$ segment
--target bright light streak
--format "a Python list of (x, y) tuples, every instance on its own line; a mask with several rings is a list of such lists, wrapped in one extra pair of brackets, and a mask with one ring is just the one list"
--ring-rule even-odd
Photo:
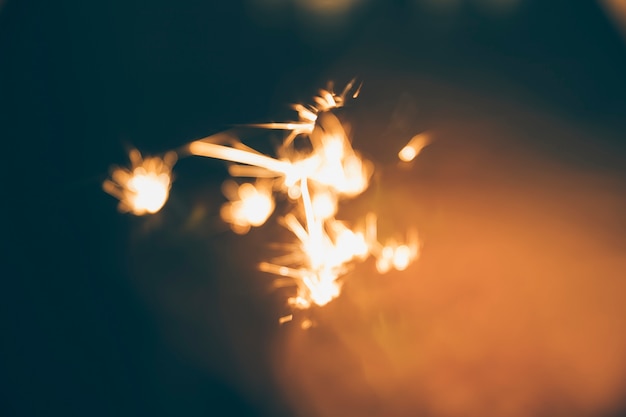
[[(298, 242), (296, 250), (271, 262), (260, 262), (259, 270), (294, 280), (296, 294), (287, 301), (293, 308), (305, 309), (314, 304), (322, 306), (340, 295), (342, 283), (340, 279), (348, 270), (353, 262), (365, 259), (372, 254), (376, 257), (379, 271), (386, 272), (392, 268), (403, 270), (414, 260), (417, 251), (406, 245), (382, 246), (377, 242), (376, 215), (370, 214), (366, 217), (365, 233), (356, 231), (334, 218), (340, 200), (357, 196), (368, 188), (374, 166), (355, 152), (343, 126), (331, 110), (344, 106), (348, 95), (356, 99), (361, 89), (353, 80), (338, 94), (334, 93), (331, 85), (326, 89), (320, 90), (312, 105), (297, 104), (293, 106), (299, 116), (299, 121), (258, 124), (249, 127), (290, 131), (278, 151), (280, 157), (276, 158), (261, 154), (236, 141), (229, 146), (199, 140), (189, 144), (188, 151), (194, 155), (221, 159), (243, 165), (233, 165), (229, 169), (232, 175), (259, 177), (256, 186), (246, 183), (238, 186), (230, 180), (222, 189), (230, 202), (224, 205), (221, 212), (223, 219), (238, 233), (247, 233), (250, 227), (262, 225), (274, 210), (273, 189), (281, 189), (298, 207), (282, 218), (283, 223), (294, 235)], [(312, 147), (308, 154), (294, 148), (293, 138), (305, 135)], [(408, 145), (414, 150), (426, 145), (426, 138), (419, 134)], [(261, 177), (267, 180), (261, 188)]]
[(192, 155), (202, 156), (219, 159), (251, 165), (262, 168), (273, 173), (285, 175), (290, 172), (290, 164), (264, 155), (227, 146), (201, 141), (196, 141), (189, 144), (188, 149)]
[(432, 142), (429, 135), (425, 133), (421, 133), (416, 135), (399, 151), (398, 156), (401, 161), (405, 162), (409, 162), (416, 158), (425, 147)]
[[(345, 105), (347, 97), (356, 98), (362, 87), (353, 80), (339, 93), (335, 93), (331, 85), (314, 96), (312, 105), (297, 104), (293, 106), (299, 121), (259, 124), (248, 127), (283, 130), (288, 132), (275, 157), (263, 154), (247, 146), (231, 134), (220, 134), (194, 141), (185, 147), (188, 154), (224, 160), (232, 163), (228, 172), (234, 177), (257, 178), (254, 182), (238, 183), (230, 179), (223, 184), (222, 190), (228, 201), (221, 207), (220, 216), (236, 233), (245, 234), (252, 228), (262, 226), (275, 210), (274, 192), (278, 191), (286, 194), (294, 208), (279, 219), (287, 229), (293, 233), (295, 241), (291, 245), (287, 254), (259, 264), (260, 270), (280, 277), (281, 286), (290, 279), (295, 287), (295, 294), (287, 300), (293, 309), (306, 309), (313, 305), (323, 306), (340, 295), (344, 276), (356, 263), (374, 255), (379, 272), (386, 272), (392, 268), (404, 271), (417, 256), (418, 240), (409, 238), (405, 244), (390, 242), (383, 246), (377, 240), (376, 214), (369, 212), (362, 227), (354, 228), (335, 218), (340, 201), (358, 196), (368, 188), (374, 165), (363, 158), (355, 151), (343, 125), (332, 111)], [(143, 161), (137, 150), (130, 153), (132, 170), (118, 168), (113, 171), (112, 180), (105, 181), (103, 189), (120, 199), (120, 210), (131, 211), (136, 214), (154, 213), (161, 208), (167, 199), (171, 181), (171, 170), (177, 155), (169, 152), (163, 159), (153, 157)], [(416, 155), (427, 142), (423, 135), (418, 135), (407, 145)], [(310, 147), (296, 148), (294, 139), (299, 136), (309, 142)], [(292, 320), (292, 314), (279, 319), (280, 324)]]
[(130, 212), (136, 215), (153, 214), (159, 211), (167, 201), (171, 184), (171, 170), (177, 159), (176, 153), (168, 152), (163, 158), (155, 157), (149, 157), (144, 160), (138, 150), (132, 149), (129, 154), (131, 169), (117, 167), (112, 170), (111, 177), (103, 182), (103, 190), (120, 200), (118, 208), (122, 212)]
[(283, 324), (288, 322), (292, 320), (293, 320), (293, 314), (290, 314), (279, 318), (279, 324)]
[(355, 87), (356, 83), (356, 79), (352, 79), (344, 88), (341, 93), (335, 93), (333, 89), (333, 84), (329, 83), (327, 89), (320, 89), (317, 96), (313, 97), (314, 105), (293, 104), (292, 107), (298, 114), (299, 121), (295, 122), (259, 124), (250, 126), (274, 129), (292, 130), (292, 134), (285, 139), (285, 145), (289, 145), (296, 136), (303, 134), (311, 134), (315, 127), (318, 116), (322, 113), (345, 106), (346, 98), (352, 92), (351, 98), (356, 99), (360, 92), (362, 84)]

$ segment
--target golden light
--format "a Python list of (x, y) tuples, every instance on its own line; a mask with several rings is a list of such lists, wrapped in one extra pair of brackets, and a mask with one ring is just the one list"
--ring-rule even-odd
[[(237, 234), (245, 234), (253, 227), (260, 227), (270, 218), (276, 207), (275, 192), (284, 193), (292, 209), (278, 219), (294, 235), (294, 241), (286, 245), (287, 253), (259, 264), (259, 270), (279, 276), (281, 286), (288, 280), (295, 288), (295, 294), (286, 301), (293, 309), (305, 309), (313, 305), (323, 306), (340, 295), (344, 276), (359, 262), (371, 256), (375, 257), (379, 271), (384, 272), (392, 268), (403, 271), (417, 256), (417, 240), (406, 244), (382, 246), (377, 240), (376, 214), (367, 214), (363, 229), (349, 227), (349, 223), (335, 218), (341, 201), (352, 199), (366, 191), (375, 166), (354, 150), (347, 130), (332, 110), (345, 106), (347, 98), (357, 98), (362, 87), (351, 80), (340, 93), (335, 93), (331, 84), (314, 97), (312, 105), (297, 104), (293, 106), (298, 116), (298, 121), (250, 125), (255, 128), (285, 130), (285, 137), (275, 156), (265, 155), (249, 147), (232, 135), (220, 134), (194, 141), (184, 147), (186, 154), (230, 161), (229, 172), (234, 177), (257, 178), (254, 182), (239, 183), (228, 179), (221, 188), (228, 201), (221, 207), (220, 216)], [(168, 153), (164, 159), (152, 158), (142, 161), (138, 151), (133, 151), (130, 156), (133, 163), (132, 171), (117, 168), (113, 173), (113, 181), (106, 181), (103, 188), (120, 199), (120, 206), (136, 214), (152, 213), (158, 211), (166, 201), (171, 179), (171, 168), (176, 158), (174, 153)], [(308, 151), (297, 148), (294, 141), (298, 136), (309, 143)], [(410, 143), (413, 149), (424, 145), (423, 139), (417, 138)], [(282, 323), (292, 319), (285, 316), (278, 321)]]
[(407, 238), (406, 243), (399, 243), (393, 239), (388, 240), (383, 246), (377, 244), (376, 252), (376, 267), (379, 273), (383, 274), (388, 272), (392, 269), (399, 271), (405, 270), (413, 261), (419, 257), (419, 241), (417, 233), (414, 229), (410, 229)]
[[(372, 253), (370, 257), (387, 276), (376, 280), (377, 272), (358, 266), (354, 273), (346, 276), (342, 294), (313, 318), (322, 330), (309, 334), (291, 330), (275, 350), (273, 366), (296, 416), (387, 416), (506, 417), (554, 416), (583, 417), (620, 414), (626, 390), (626, 307), (623, 302), (626, 240), (623, 233), (625, 200), (623, 171), (607, 172), (604, 167), (592, 169), (578, 161), (568, 161), (528, 146), (528, 134), (517, 129), (529, 120), (544, 120), (533, 116), (510, 126), (510, 118), (492, 118), (492, 112), (485, 111), (478, 120), (452, 120), (436, 151), (428, 155), (431, 176), (416, 184), (414, 176), (398, 170), (385, 177), (389, 185), (403, 180), (417, 188), (406, 189), (405, 183), (384, 189), (384, 208), (347, 229), (363, 234)], [(568, 122), (551, 120), (541, 138), (564, 144), (594, 136)], [(387, 232), (402, 216), (411, 217), (420, 214), (429, 250), (421, 255), (416, 235)], [(413, 256), (420, 257), (419, 265), (404, 263)], [(290, 326), (299, 325), (297, 313)], [(395, 207), (403, 211), (394, 219)]]
[(334, 194), (327, 191), (323, 191), (315, 194), (312, 198), (313, 211), (316, 217), (322, 219), (326, 219), (330, 218), (336, 214), (337, 208), (337, 199)]
[(167, 201), (171, 184), (171, 170), (177, 159), (176, 153), (170, 151), (162, 158), (154, 156), (143, 159), (139, 151), (133, 148), (128, 155), (132, 165), (130, 169), (117, 167), (112, 170), (111, 178), (104, 181), (103, 190), (120, 200), (118, 208), (121, 212), (130, 212), (136, 215), (153, 214), (159, 211)]
[(257, 227), (263, 225), (273, 212), (275, 205), (272, 195), (272, 184), (264, 181), (258, 181), (256, 185), (249, 183), (244, 183), (238, 186), (234, 181), (226, 181), (223, 186), (223, 192), (230, 201), (224, 204), (220, 210), (220, 214), (222, 218), (226, 223), (230, 224), (233, 231), (239, 234), (244, 234), (248, 232), (251, 227)]
[(399, 151), (398, 156), (401, 161), (405, 162), (409, 162), (415, 159), (423, 149), (426, 146), (431, 142), (430, 136), (425, 133), (421, 133), (416, 135)]

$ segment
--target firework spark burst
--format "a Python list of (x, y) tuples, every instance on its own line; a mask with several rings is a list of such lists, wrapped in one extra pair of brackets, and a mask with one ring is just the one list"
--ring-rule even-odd
[[(360, 196), (368, 187), (375, 166), (354, 149), (348, 133), (333, 111), (346, 105), (347, 101), (358, 97), (362, 86), (351, 80), (340, 93), (335, 93), (331, 85), (315, 96), (311, 105), (297, 104), (292, 107), (298, 114), (298, 121), (249, 125), (255, 128), (287, 131), (275, 157), (263, 154), (243, 144), (238, 138), (230, 137), (226, 144), (216, 136), (193, 141), (185, 147), (185, 154), (223, 160), (231, 163), (228, 170), (232, 177), (253, 178), (255, 182), (237, 182), (231, 179), (224, 183), (223, 192), (229, 201), (222, 206), (221, 217), (236, 233), (245, 234), (253, 227), (262, 226), (272, 215), (276, 207), (275, 193), (284, 194), (291, 210), (279, 218), (279, 222), (294, 235), (295, 240), (286, 246), (285, 255), (259, 263), (259, 270), (279, 276), (276, 286), (293, 285), (296, 289), (296, 294), (287, 300), (292, 309), (306, 309), (314, 305), (323, 306), (340, 295), (343, 279), (355, 264), (371, 256), (375, 258), (378, 272), (385, 273), (392, 269), (405, 270), (419, 255), (419, 238), (414, 230), (409, 231), (405, 240), (390, 240), (380, 243), (377, 236), (377, 216), (370, 212), (356, 228), (336, 218), (339, 202)], [(106, 191), (120, 200), (120, 210), (138, 215), (157, 212), (165, 204), (171, 183), (171, 170), (177, 155), (171, 151), (162, 158), (153, 157), (142, 161), (140, 153), (134, 150), (130, 155), (132, 170), (116, 168), (103, 186)], [(291, 320), (291, 314), (280, 318), (280, 324)], [(409, 143), (416, 154), (420, 152), (414, 146), (425, 144)]]

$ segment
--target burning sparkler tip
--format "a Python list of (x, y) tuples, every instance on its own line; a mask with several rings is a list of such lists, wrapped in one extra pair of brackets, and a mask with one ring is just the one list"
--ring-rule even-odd
[(129, 158), (131, 162), (131, 168), (116, 167), (112, 169), (111, 178), (104, 181), (102, 185), (105, 192), (119, 199), (118, 210), (122, 212), (130, 212), (137, 215), (153, 214), (161, 210), (168, 198), (172, 180), (172, 168), (177, 159), (177, 154), (173, 151), (167, 152), (162, 158), (155, 156), (144, 158), (137, 149), (132, 149), (129, 153)]

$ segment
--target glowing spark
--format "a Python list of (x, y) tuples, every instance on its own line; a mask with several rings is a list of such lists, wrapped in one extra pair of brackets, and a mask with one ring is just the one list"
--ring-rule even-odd
[(401, 271), (405, 270), (419, 255), (419, 242), (417, 234), (415, 230), (410, 230), (406, 243), (400, 244), (393, 240), (388, 241), (385, 245), (381, 247), (379, 246), (374, 252), (376, 258), (376, 267), (379, 273), (385, 273), (391, 270), (392, 268)]
[[(253, 227), (262, 226), (275, 210), (274, 191), (283, 192), (295, 207), (278, 220), (296, 237), (284, 255), (259, 265), (259, 270), (282, 277), (276, 280), (277, 287), (289, 282), (295, 287), (295, 294), (287, 300), (293, 309), (307, 309), (313, 304), (323, 306), (339, 296), (342, 288), (342, 279), (355, 263), (375, 256), (377, 269), (382, 273), (392, 269), (405, 270), (418, 254), (417, 234), (411, 234), (405, 243), (399, 244), (392, 240), (381, 246), (377, 237), (376, 214), (368, 213), (362, 228), (350, 228), (347, 223), (335, 219), (340, 201), (358, 196), (368, 188), (374, 166), (355, 151), (344, 127), (332, 110), (344, 106), (348, 97), (357, 98), (362, 87), (353, 80), (339, 93), (334, 93), (332, 85), (321, 90), (310, 105), (297, 104), (293, 106), (298, 115), (298, 121), (257, 124), (250, 127), (284, 130), (288, 132), (275, 157), (263, 154), (247, 146), (231, 133), (224, 133), (194, 141), (185, 147), (186, 154), (230, 161), (229, 172), (233, 177), (257, 178), (254, 183), (247, 182), (239, 184), (230, 179), (223, 184), (222, 191), (228, 200), (220, 210), (221, 217), (236, 233), (245, 234)], [(175, 153), (168, 153), (163, 159), (150, 158), (143, 161), (137, 150), (130, 153), (133, 170), (115, 169), (111, 180), (104, 183), (104, 189), (120, 199), (120, 209), (138, 214), (157, 212), (166, 201), (171, 181), (171, 169), (176, 159)], [(399, 155), (402, 160), (412, 160), (427, 143), (426, 136), (418, 135), (410, 141)], [(311, 146), (296, 147), (293, 140), (301, 135)], [(281, 324), (294, 319), (291, 314), (278, 319)], [(310, 327), (312, 322), (303, 320), (302, 328)]]
[(171, 185), (171, 170), (177, 159), (176, 153), (168, 152), (163, 158), (155, 157), (149, 157), (144, 160), (138, 150), (132, 149), (129, 154), (131, 169), (117, 167), (112, 170), (111, 178), (104, 181), (103, 190), (120, 200), (118, 208), (121, 212), (131, 212), (136, 215), (152, 214), (158, 212), (164, 205), (168, 198)]
[(222, 218), (225, 222), (230, 224), (233, 231), (239, 234), (244, 234), (248, 232), (251, 227), (257, 227), (263, 225), (272, 213), (275, 206), (272, 194), (272, 187), (271, 183), (261, 181), (257, 181), (256, 185), (249, 183), (245, 183), (238, 186), (234, 181), (226, 181), (223, 186), (224, 193), (230, 201), (222, 206), (220, 213)]
[[(343, 106), (349, 93), (356, 99), (360, 91), (360, 85), (355, 89), (354, 79), (338, 94), (334, 93), (331, 85), (314, 98), (315, 105), (293, 105), (299, 116), (298, 122), (282, 122), (252, 125), (259, 128), (290, 130), (278, 152), (280, 159), (263, 155), (235, 140), (228, 146), (204, 140), (195, 141), (187, 147), (192, 155), (215, 158), (237, 163), (228, 169), (233, 176), (249, 176), (259, 178), (256, 186), (246, 183), (239, 186), (231, 180), (225, 183), (223, 190), (230, 202), (222, 206), (221, 217), (238, 233), (246, 233), (251, 227), (263, 224), (275, 208), (271, 193), (272, 189), (283, 190), (292, 201), (297, 202), (301, 210), (285, 214), (282, 220), (286, 228), (292, 232), (298, 241), (291, 253), (271, 262), (260, 262), (259, 270), (294, 280), (296, 294), (287, 300), (293, 308), (305, 309), (314, 304), (323, 306), (341, 294), (341, 279), (354, 261), (362, 260), (371, 255), (377, 256), (378, 271), (385, 272), (392, 268), (405, 270), (416, 255), (416, 250), (406, 245), (389, 245), (382, 247), (376, 237), (376, 215), (368, 214), (364, 233), (353, 230), (334, 218), (340, 200), (357, 196), (367, 189), (373, 169), (372, 165), (355, 152), (341, 122), (330, 110)], [(305, 134), (311, 146), (310, 151), (305, 152), (294, 149), (293, 138)], [(410, 144), (414, 150), (421, 142), (414, 140)], [(262, 177), (269, 182), (259, 182)]]
[(282, 175), (287, 175), (290, 171), (290, 164), (264, 155), (230, 147), (202, 141), (195, 141), (190, 144), (188, 149), (191, 154), (199, 156), (203, 156), (251, 165), (265, 169), (271, 173)]
[(398, 156), (401, 161), (408, 162), (412, 161), (431, 141), (430, 137), (425, 133), (420, 134), (416, 135), (399, 151)]
[(312, 99), (316, 104), (309, 105), (297, 104), (291, 105), (298, 115), (299, 121), (294, 122), (255, 124), (249, 126), (254, 127), (283, 130), (288, 130), (292, 132), (285, 140), (284, 146), (290, 145), (294, 138), (300, 135), (312, 133), (315, 127), (318, 116), (324, 112), (345, 106), (346, 101), (346, 97), (351, 91), (353, 100), (357, 98), (361, 89), (362, 83), (355, 88), (356, 79), (352, 79), (338, 95), (333, 90), (333, 85), (331, 82), (326, 89), (320, 89), (317, 96)]

